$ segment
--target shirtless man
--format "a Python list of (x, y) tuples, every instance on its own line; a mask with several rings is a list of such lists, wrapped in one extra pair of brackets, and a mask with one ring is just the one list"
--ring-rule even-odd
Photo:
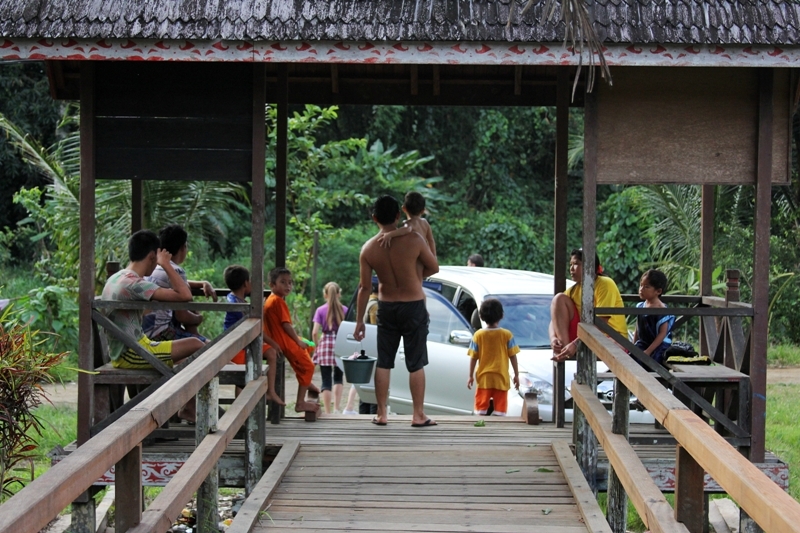
[(379, 233), (367, 241), (362, 248), (360, 256), (360, 283), (357, 301), (357, 320), (354, 333), (356, 340), (362, 340), (365, 335), (364, 316), (371, 290), (373, 270), (379, 278), (378, 295), (378, 357), (375, 374), (375, 389), (378, 406), (377, 416), (371, 421), (377, 425), (387, 425), (387, 405), (390, 377), (401, 337), (404, 343), (413, 406), (412, 427), (432, 427), (437, 424), (426, 416), (423, 409), (425, 386), (424, 366), (428, 363), (427, 352), (428, 314), (426, 309), (422, 282), (423, 278), (437, 273), (439, 269), (438, 262), (422, 236), (414, 231), (395, 238), (395, 246), (388, 248), (380, 247), (378, 237), (396, 229), (400, 214), (400, 206), (395, 198), (385, 195), (377, 199), (372, 210), (372, 217), (380, 229)]

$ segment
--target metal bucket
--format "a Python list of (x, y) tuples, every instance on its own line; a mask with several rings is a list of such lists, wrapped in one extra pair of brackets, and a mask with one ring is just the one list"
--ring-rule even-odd
[(362, 384), (369, 383), (371, 379), (376, 358), (371, 357), (352, 359), (345, 357), (340, 358), (343, 365), (346, 379), (348, 383)]

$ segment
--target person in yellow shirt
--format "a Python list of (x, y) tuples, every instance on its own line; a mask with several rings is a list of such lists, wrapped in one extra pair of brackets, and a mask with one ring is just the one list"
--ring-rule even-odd
[[(580, 320), (582, 291), (581, 285), (583, 277), (583, 253), (581, 249), (576, 249), (571, 252), (570, 263), (570, 275), (575, 284), (564, 292), (554, 296), (551, 305), (551, 321), (549, 328), (551, 344), (554, 354), (553, 361), (562, 361), (575, 357), (577, 350), (577, 327)], [(596, 257), (596, 275), (594, 291), (594, 307), (623, 307), (620, 293), (614, 281), (609, 277), (603, 274), (603, 269), (598, 258)], [(627, 338), (628, 334), (627, 325), (624, 315), (607, 315), (599, 317), (604, 320), (616, 331)]]
[(470, 343), (468, 353), (471, 357), (470, 364), (470, 372), (467, 386), (470, 390), (474, 383), (475, 370), (477, 364), (477, 388), (475, 398), (475, 412), (479, 415), (487, 415), (491, 399), (494, 407), (492, 414), (498, 416), (505, 416), (507, 412), (507, 402), (510, 379), (508, 368), (510, 362), (514, 372), (513, 384), (519, 390), (519, 374), (516, 354), (520, 351), (510, 330), (498, 327), (503, 315), (503, 306), (499, 300), (491, 298), (484, 301), (480, 307), (480, 318), (486, 322), (487, 327), (476, 331)]

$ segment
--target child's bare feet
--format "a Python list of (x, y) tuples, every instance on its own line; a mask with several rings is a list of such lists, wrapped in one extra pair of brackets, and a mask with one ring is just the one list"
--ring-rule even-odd
[(279, 405), (283, 406), (286, 405), (285, 403), (276, 392), (269, 390), (268, 389), (266, 396), (267, 401), (272, 401)]
[(306, 411), (318, 412), (320, 408), (319, 404), (312, 402), (305, 401), (301, 402), (298, 402), (295, 407), (295, 412), (308, 412)]
[(308, 391), (313, 392), (317, 393), (315, 394), (319, 394), (322, 392), (321, 391), (318, 386), (314, 385), (316, 384), (311, 383), (308, 387)]

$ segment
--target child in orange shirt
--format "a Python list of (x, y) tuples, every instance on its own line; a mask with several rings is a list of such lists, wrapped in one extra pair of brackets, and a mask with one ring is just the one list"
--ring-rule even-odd
[(297, 334), (292, 324), (290, 312), (285, 301), (286, 296), (291, 293), (293, 286), (291, 273), (286, 267), (278, 267), (271, 270), (268, 275), (271, 292), (270, 296), (266, 299), (263, 310), (263, 321), (264, 333), (276, 342), (294, 370), (299, 384), (295, 412), (319, 411), (319, 404), (306, 401), (305, 397), (308, 389), (319, 394), (319, 388), (312, 383), (315, 366), (308, 352), (308, 346)]

